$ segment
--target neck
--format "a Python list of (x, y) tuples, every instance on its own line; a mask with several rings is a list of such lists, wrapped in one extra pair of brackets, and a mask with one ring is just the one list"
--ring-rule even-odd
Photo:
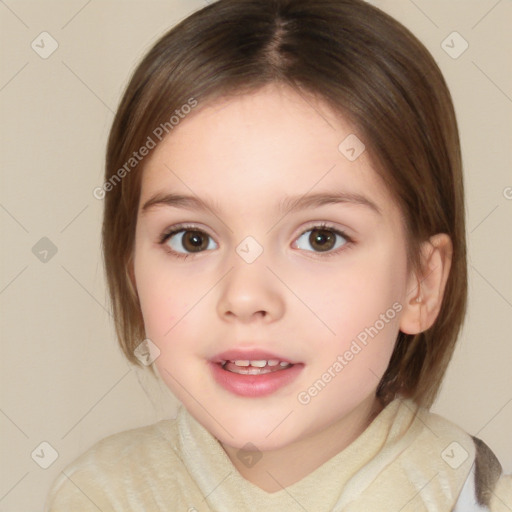
[(277, 449), (263, 452), (260, 460), (250, 468), (244, 465), (237, 455), (239, 449), (223, 444), (223, 448), (233, 464), (241, 475), (247, 480), (265, 491), (271, 493), (276, 492), (299, 481), (350, 445), (369, 425), (382, 409), (379, 401), (372, 395), (346, 416), (331, 424), (327, 428)]

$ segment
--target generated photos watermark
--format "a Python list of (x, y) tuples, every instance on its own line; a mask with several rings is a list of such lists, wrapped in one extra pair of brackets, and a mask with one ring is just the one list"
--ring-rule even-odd
[(157, 126), (147, 138), (144, 144), (138, 150), (133, 152), (131, 157), (107, 180), (99, 187), (94, 188), (93, 195), (96, 199), (100, 200), (104, 199), (106, 194), (115, 188), (115, 186), (138, 165), (156, 146), (160, 142), (175, 128), (179, 125), (180, 122), (198, 105), (198, 101), (192, 97), (183, 105), (170, 116), (169, 120)]
[(402, 304), (396, 302), (384, 313), (380, 314), (379, 319), (375, 321), (373, 325), (362, 330), (352, 341), (348, 349), (343, 354), (339, 354), (336, 359), (316, 381), (312, 383), (309, 388), (298, 393), (297, 398), (300, 404), (305, 405), (309, 404), (313, 398), (317, 396), (354, 358), (368, 345), (369, 341), (376, 337), (384, 328), (403, 308)]

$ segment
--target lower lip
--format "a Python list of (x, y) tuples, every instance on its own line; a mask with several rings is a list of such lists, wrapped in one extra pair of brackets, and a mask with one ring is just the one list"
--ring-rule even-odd
[(250, 397), (260, 397), (272, 394), (281, 388), (289, 384), (296, 378), (303, 368), (304, 364), (295, 364), (287, 369), (267, 373), (260, 375), (247, 375), (234, 373), (223, 369), (219, 363), (210, 362), (213, 376), (217, 383), (232, 393), (239, 396)]

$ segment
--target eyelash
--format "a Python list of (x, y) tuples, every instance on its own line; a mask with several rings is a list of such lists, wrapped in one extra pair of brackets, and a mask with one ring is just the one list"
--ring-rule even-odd
[[(309, 227), (300, 233), (296, 240), (309, 231), (315, 230), (326, 230), (340, 236), (346, 240), (346, 243), (341, 247), (333, 251), (320, 252), (308, 251), (306, 252), (312, 252), (321, 258), (338, 255), (342, 251), (348, 249), (353, 243), (355, 241), (344, 232), (326, 223), (321, 223)], [(194, 254), (195, 253), (183, 253), (172, 250), (172, 249), (164, 244), (174, 235), (183, 231), (197, 231), (207, 236), (211, 236), (204, 231), (193, 225), (182, 224), (173, 227), (163, 232), (159, 238), (158, 243), (165, 246), (164, 249), (173, 256), (184, 260), (185, 259)]]

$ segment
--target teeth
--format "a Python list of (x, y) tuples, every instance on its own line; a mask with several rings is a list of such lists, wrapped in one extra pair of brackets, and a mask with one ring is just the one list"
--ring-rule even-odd
[(250, 361), (248, 360), (237, 360), (233, 362), (235, 363), (234, 364), (238, 366), (242, 366), (246, 367), (250, 365)]
[[(263, 368), (268, 365), (269, 367), (273, 367), (279, 365), (282, 367), (286, 367), (291, 365), (287, 362), (281, 362), (278, 360), (236, 360), (234, 361), (229, 361), (240, 367), (246, 367), (251, 366), (257, 368)], [(224, 365), (227, 361), (222, 359), (221, 365)]]
[(256, 367), (263, 368), (265, 365), (266, 367), (267, 361), (265, 360), (253, 360), (255, 361), (250, 361), (251, 366)]
[(250, 366), (248, 367), (236, 367), (236, 369), (231, 370), (232, 372), (245, 375), (262, 375), (273, 371), (268, 368), (258, 368)]

